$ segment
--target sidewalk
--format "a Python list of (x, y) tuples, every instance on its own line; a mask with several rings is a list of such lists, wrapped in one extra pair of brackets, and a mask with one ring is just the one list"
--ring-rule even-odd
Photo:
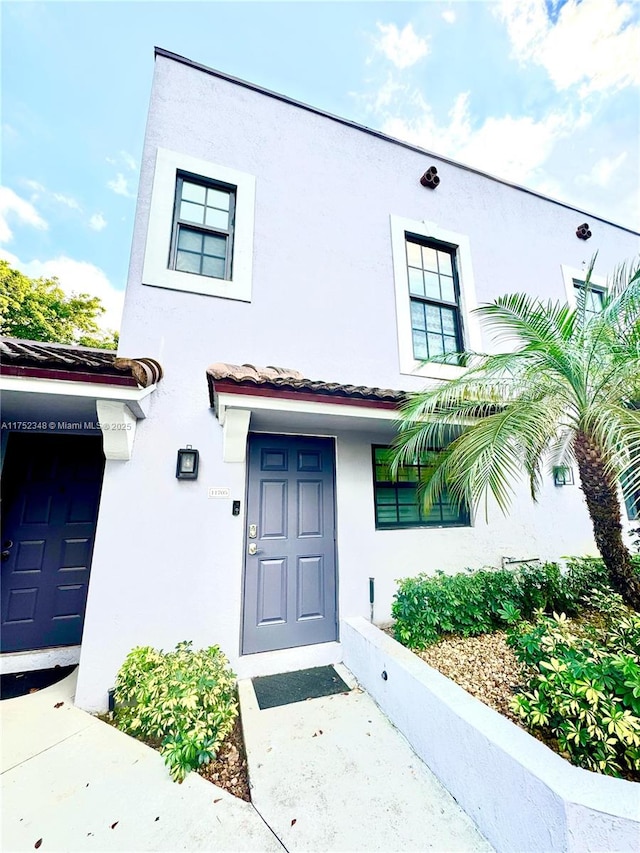
[(4, 852), (33, 851), (40, 838), (39, 851), (127, 851), (282, 851), (282, 847), (250, 804), (236, 798), (192, 772), (181, 786), (172, 782), (159, 753), (72, 706), (76, 673), (58, 684), (34, 694), (0, 702), (2, 819), (1, 848)]
[[(172, 782), (159, 753), (72, 706), (75, 673), (58, 684), (34, 694), (0, 702), (2, 823), (1, 844), (2, 851), (121, 851), (266, 851), (349, 851), (491, 851), (490, 846), (367, 694), (359, 691), (259, 711), (251, 681), (240, 681), (239, 689), (254, 805), (243, 802), (191, 772), (181, 786)], [(345, 682), (355, 683), (346, 669), (337, 667)]]
[[(491, 847), (469, 819), (366, 693), (359, 690), (260, 711), (250, 680), (239, 682), (243, 723), (254, 805), (288, 851), (440, 851), (492, 851)], [(356, 684), (348, 670), (336, 664), (338, 672), (349, 685)]]

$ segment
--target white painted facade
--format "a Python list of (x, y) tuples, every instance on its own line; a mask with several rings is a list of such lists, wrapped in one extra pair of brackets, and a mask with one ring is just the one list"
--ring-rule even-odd
[[(457, 245), (465, 345), (490, 348), (470, 312), (474, 306), (518, 289), (557, 301), (566, 299), (564, 268), (582, 270), (597, 249), (600, 275), (640, 250), (639, 235), (558, 203), (160, 52), (157, 57), (143, 156), (120, 349), (158, 359), (165, 376), (150, 399), (146, 419), (138, 423), (131, 460), (107, 460), (103, 487), (81, 655), (77, 702), (86, 709), (102, 709), (118, 668), (133, 645), (149, 644), (168, 648), (186, 638), (199, 645), (219, 644), (244, 677), (341, 659), (339, 642), (246, 656), (240, 655), (247, 471), (244, 456), (246, 430), (336, 438), (336, 498), (339, 618), (369, 615), (369, 577), (376, 578), (375, 621), (388, 621), (396, 579), (419, 572), (500, 565), (503, 558), (550, 558), (595, 552), (589, 519), (578, 486), (558, 488), (548, 479), (541, 502), (533, 506), (524, 485), (507, 519), (490, 506), (488, 523), (481, 514), (470, 527), (375, 530), (371, 445), (388, 443), (393, 433), (393, 414), (386, 410), (248, 396), (225, 400), (217, 415), (209, 405), (206, 370), (213, 362), (289, 366), (311, 379), (403, 390), (421, 389), (428, 373), (413, 358), (407, 327), (409, 296), (397, 246), (404, 230)], [(223, 282), (167, 269), (176, 168), (232, 184), (239, 189), (233, 279)], [(201, 451), (198, 480), (181, 482), (175, 478), (176, 451), (189, 444)], [(419, 176), (435, 163), (442, 182), (435, 192), (420, 185)], [(576, 237), (576, 229), (587, 218), (594, 236), (587, 244)], [(229, 498), (209, 498), (209, 489), (228, 489)], [(232, 516), (232, 500), (240, 500), (240, 515)]]

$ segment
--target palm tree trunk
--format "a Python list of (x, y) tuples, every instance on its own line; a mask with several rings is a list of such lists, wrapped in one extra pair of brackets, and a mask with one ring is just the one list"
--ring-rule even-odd
[(640, 574), (635, 570), (630, 553), (623, 541), (620, 507), (616, 482), (607, 477), (602, 456), (596, 443), (585, 432), (579, 431), (576, 436), (574, 447), (582, 487), (593, 526), (595, 541), (608, 571), (613, 585), (628, 605), (640, 612)]

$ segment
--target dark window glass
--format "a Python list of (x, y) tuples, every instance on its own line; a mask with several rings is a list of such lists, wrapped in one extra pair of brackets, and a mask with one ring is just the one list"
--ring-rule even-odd
[(424, 453), (420, 460), (410, 465), (404, 465), (397, 470), (395, 478), (392, 474), (390, 464), (392, 451), (389, 447), (373, 446), (373, 453), (375, 516), (377, 528), (397, 528), (431, 526), (468, 526), (470, 522), (469, 513), (466, 508), (459, 510), (444, 493), (427, 514), (417, 491), (418, 482), (426, 476), (433, 467), (437, 453), (433, 452)]
[(235, 208), (235, 192), (234, 188), (211, 182), (206, 182), (191, 176), (179, 174), (177, 179), (170, 267), (177, 270), (227, 280), (231, 278), (233, 242), (233, 227)]
[(640, 489), (634, 491), (630, 487), (628, 477), (629, 476), (623, 475), (621, 479), (621, 483), (626, 505), (627, 515), (630, 520), (640, 520)]
[(582, 309), (585, 296), (587, 300), (585, 308), (585, 312), (587, 316), (594, 316), (602, 310), (603, 304), (603, 291), (599, 289), (590, 286), (588, 290), (585, 287), (585, 283), (574, 279), (573, 282), (577, 307)]
[(407, 234), (406, 246), (408, 277), (411, 305), (412, 335), (414, 358), (421, 360), (461, 350), (462, 346), (459, 310), (459, 292), (455, 260), (455, 250), (438, 244), (427, 243)]

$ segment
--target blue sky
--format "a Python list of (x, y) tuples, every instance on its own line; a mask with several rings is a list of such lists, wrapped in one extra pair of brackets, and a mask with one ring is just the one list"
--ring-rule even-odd
[(2, 7), (2, 157), (0, 200), (0, 254), (31, 275), (57, 275), (67, 291), (98, 293), (107, 307), (106, 326), (116, 326), (127, 274), (138, 174), (153, 68), (154, 45), (401, 138), (637, 230), (640, 222), (640, 4), (611, 0), (495, 0), (491, 2), (195, 2), (37, 2), (4, 0)]

